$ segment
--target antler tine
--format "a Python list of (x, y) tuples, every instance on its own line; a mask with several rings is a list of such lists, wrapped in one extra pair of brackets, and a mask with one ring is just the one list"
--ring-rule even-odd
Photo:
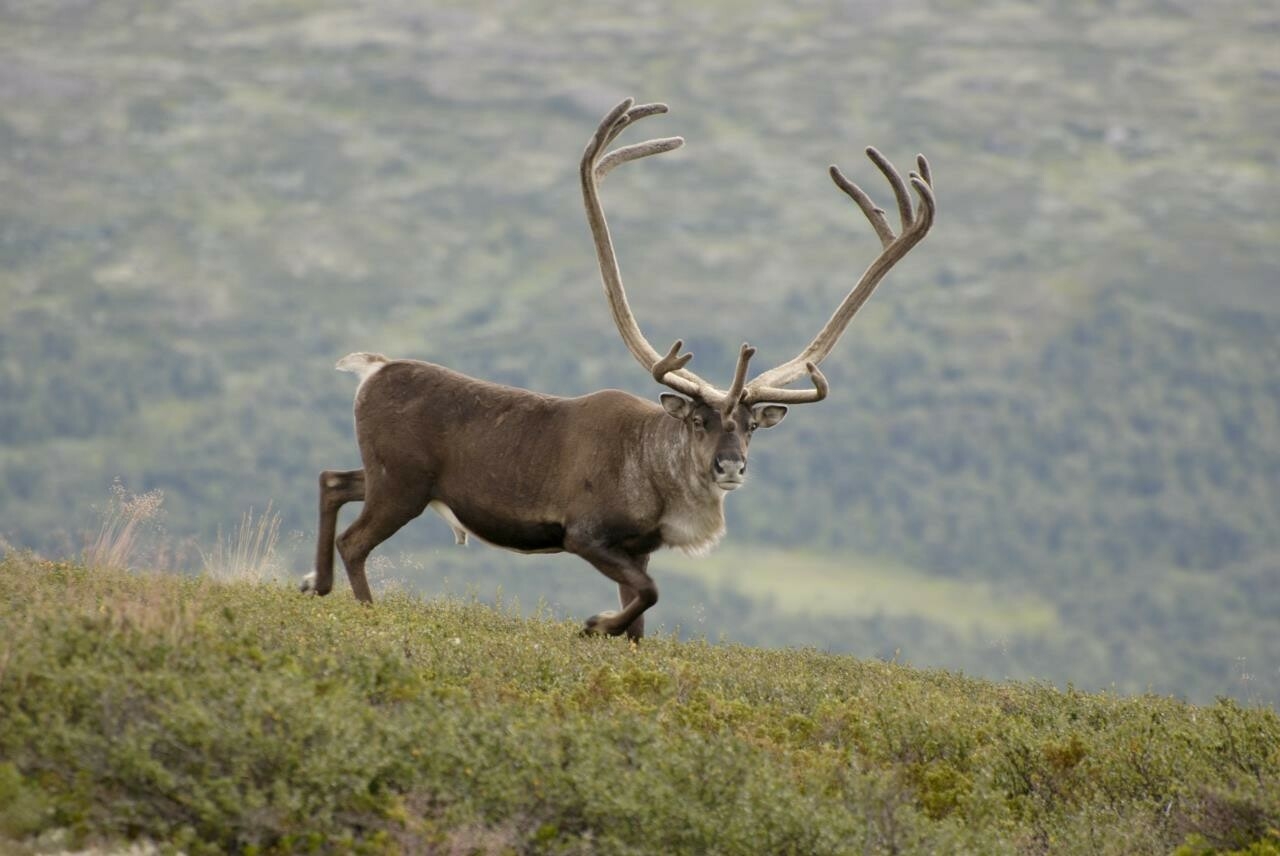
[(932, 182), (930, 168), (927, 160), (923, 154), (916, 155), (918, 173), (928, 185), (932, 186)]
[(865, 215), (880, 239), (883, 247), (887, 247), (896, 237), (886, 218), (884, 209), (878, 207), (860, 187), (848, 179), (836, 165), (830, 165), (829, 173), (834, 183), (856, 203)]
[(749, 405), (760, 402), (770, 402), (784, 404), (794, 404), (818, 402), (826, 398), (829, 391), (829, 383), (823, 374), (811, 360), (804, 364), (813, 385), (813, 389), (805, 390), (786, 389), (778, 387), (762, 386), (752, 382), (743, 393), (743, 402)]
[(660, 383), (666, 383), (666, 374), (682, 369), (694, 356), (690, 353), (679, 355), (679, 351), (683, 348), (683, 340), (677, 339), (671, 347), (666, 355), (655, 364), (652, 370), (652, 377)]
[[(916, 219), (909, 231), (914, 230), (926, 231), (931, 227), (936, 211), (936, 202), (931, 183), (926, 175), (917, 175), (912, 173), (909, 177), (913, 187), (916, 191), (921, 203)], [(923, 157), (921, 160), (926, 170), (928, 169), (927, 162), (923, 162)]]
[(633, 98), (627, 98), (620, 102), (606, 114), (589, 140), (584, 153), (584, 161), (589, 159), (594, 162), (602, 150), (609, 145), (629, 122), (622, 119), (631, 108), (634, 102)]
[[(858, 205), (881, 240), (883, 250), (871, 263), (817, 335), (801, 353), (792, 359), (759, 375), (747, 384), (747, 396), (751, 401), (804, 402), (820, 400), (826, 396), (829, 385), (816, 367), (831, 351), (852, 318), (860, 309), (889, 270), (927, 234), (934, 220), (936, 207), (929, 164), (922, 154), (917, 156), (918, 173), (910, 173), (907, 179), (919, 198), (919, 210), (913, 213), (906, 182), (888, 160), (875, 149), (868, 146), (866, 153), (888, 180), (894, 192), (902, 222), (902, 233), (895, 236), (882, 210), (873, 204), (869, 196), (833, 165), (829, 170), (834, 183)], [(813, 391), (792, 391), (781, 388), (808, 373), (814, 384)]]
[(865, 151), (868, 158), (875, 164), (890, 183), (896, 199), (900, 215), (902, 229), (906, 230), (914, 220), (910, 198), (906, 185), (901, 176), (889, 160), (873, 147), (868, 146)]
[(749, 361), (756, 352), (755, 348), (744, 342), (741, 347), (735, 370), (734, 379), (722, 402), (722, 416), (724, 420), (726, 430), (731, 431), (736, 430), (736, 421), (733, 417), (734, 411), (742, 398)]
[(674, 150), (681, 147), (685, 142), (683, 138), (678, 137), (659, 138), (619, 148), (605, 155), (597, 164), (595, 170), (595, 177), (597, 181), (603, 178), (616, 167), (629, 161)]
[(692, 355), (679, 356), (680, 341), (664, 358), (645, 338), (628, 303), (611, 236), (600, 199), (598, 181), (619, 165), (635, 159), (672, 150), (684, 143), (681, 138), (656, 139), (620, 148), (601, 157), (602, 152), (623, 130), (642, 118), (667, 112), (667, 105), (659, 103), (634, 105), (634, 99), (627, 98), (614, 107), (602, 120), (586, 146), (580, 165), (580, 177), (587, 218), (594, 240), (604, 288), (615, 324), (624, 342), (638, 362), (660, 382), (683, 394), (696, 398), (717, 400), (723, 393), (685, 367)]
[[(604, 142), (605, 147), (611, 143), (631, 124), (650, 115), (664, 114), (669, 111), (668, 105), (658, 102), (640, 105), (629, 106), (614, 122)], [(625, 102), (635, 103), (633, 99), (625, 99)]]

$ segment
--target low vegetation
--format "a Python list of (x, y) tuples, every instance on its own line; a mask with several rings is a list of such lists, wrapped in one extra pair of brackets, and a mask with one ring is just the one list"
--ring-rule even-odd
[[(652, 398), (660, 391), (621, 346), (609, 318), (579, 193), (578, 158), (601, 112), (628, 94), (672, 104), (651, 132), (686, 136), (682, 152), (611, 174), (604, 192), (635, 310), (660, 348), (682, 336), (706, 376), (730, 377), (741, 342), (757, 345), (760, 364), (796, 354), (880, 247), (824, 172), (834, 162), (868, 185), (881, 180), (860, 149), (873, 143), (902, 166), (926, 152), (938, 178), (938, 225), (868, 303), (824, 367), (833, 393), (752, 446), (751, 484), (730, 499), (728, 546), (867, 558), (971, 591), (985, 587), (1039, 603), (1039, 624), (973, 635), (898, 598), (852, 654), (900, 647), (909, 660), (1076, 685), (1280, 701), (1280, 253), (1280, 199), (1274, 191), (1280, 122), (1280, 5), (1273, 0), (1070, 2), (919, 0), (848, 4), (780, 2), (610, 4), (519, 2), (175, 1), (147, 3), (5, 3), (0, 37), (0, 486), (0, 537), (50, 556), (77, 553), (91, 506), (118, 475), (132, 491), (164, 490), (169, 536), (206, 545), (244, 509), (276, 501), (282, 544), (315, 526), (317, 473), (356, 466), (351, 379), (331, 370), (343, 353), (368, 350), (441, 362), (474, 376), (567, 396), (615, 385)], [(792, 618), (715, 624), (741, 592), (728, 584), (703, 625), (711, 639), (834, 645), (838, 634), (796, 635)], [(382, 553), (443, 547), (452, 537), (440, 523), (409, 526)], [(691, 624), (665, 595), (654, 621)], [(843, 618), (864, 627), (859, 599)]]
[(1226, 700), (1202, 707), (1154, 696), (1124, 698), (1019, 683), (1003, 684), (805, 650), (763, 650), (658, 637), (635, 647), (619, 639), (578, 639), (575, 625), (456, 599), (428, 601), (391, 593), (365, 609), (343, 592), (321, 601), (269, 584), (129, 573), (9, 556), (0, 566), (0, 843), (22, 851), (140, 840), (190, 853), (393, 852), (1046, 853), (1280, 853), (1280, 716)]

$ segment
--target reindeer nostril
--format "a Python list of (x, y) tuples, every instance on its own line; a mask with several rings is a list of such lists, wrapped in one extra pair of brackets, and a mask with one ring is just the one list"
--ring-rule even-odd
[(721, 458), (717, 457), (714, 461), (714, 470), (717, 475), (729, 475), (738, 476), (745, 473), (746, 466), (746, 462), (740, 459), (734, 458)]

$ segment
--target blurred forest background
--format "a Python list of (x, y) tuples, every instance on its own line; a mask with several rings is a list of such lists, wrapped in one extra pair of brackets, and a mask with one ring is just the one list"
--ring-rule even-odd
[[(756, 439), (751, 484), (728, 499), (730, 536), (711, 558), (654, 557), (662, 597), (650, 627), (764, 645), (807, 645), (989, 675), (1275, 703), (1280, 684), (1280, 8), (1272, 0), (1060, 2), (634, 2), (223, 1), (0, 3), (0, 529), (14, 548), (75, 554), (117, 478), (131, 491), (163, 490), (169, 562), (182, 567), (248, 508), (278, 508), (296, 575), (308, 571), (319, 470), (359, 466), (349, 415), (355, 380), (331, 367), (354, 349), (432, 360), (487, 379), (569, 396), (612, 385), (654, 398), (660, 391), (627, 354), (608, 318), (575, 175), (581, 150), (600, 116), (625, 95), (671, 103), (672, 113), (627, 136), (683, 134), (685, 149), (614, 173), (603, 190), (633, 305), (652, 342), (685, 338), (704, 377), (728, 377), (740, 341), (758, 345), (760, 365), (786, 360), (814, 333), (879, 248), (869, 226), (824, 174), (836, 162), (885, 206), (892, 196), (861, 150), (875, 144), (905, 170), (918, 150), (932, 161), (940, 209), (935, 230), (889, 277), (824, 366), (833, 394)], [(525, 558), (479, 546), (455, 549), (447, 528), (431, 515), (385, 545), (374, 574), (425, 591), (475, 591), (582, 617), (614, 603), (614, 587), (575, 557)]]

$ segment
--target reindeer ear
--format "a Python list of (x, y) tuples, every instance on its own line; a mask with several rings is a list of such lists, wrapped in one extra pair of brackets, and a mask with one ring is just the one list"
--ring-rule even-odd
[(688, 399), (676, 394), (670, 393), (663, 393), (660, 397), (662, 405), (669, 415), (678, 419), (685, 419), (692, 411), (692, 402)]
[(752, 415), (759, 428), (768, 428), (780, 423), (787, 413), (787, 407), (780, 405), (762, 405), (753, 409)]

